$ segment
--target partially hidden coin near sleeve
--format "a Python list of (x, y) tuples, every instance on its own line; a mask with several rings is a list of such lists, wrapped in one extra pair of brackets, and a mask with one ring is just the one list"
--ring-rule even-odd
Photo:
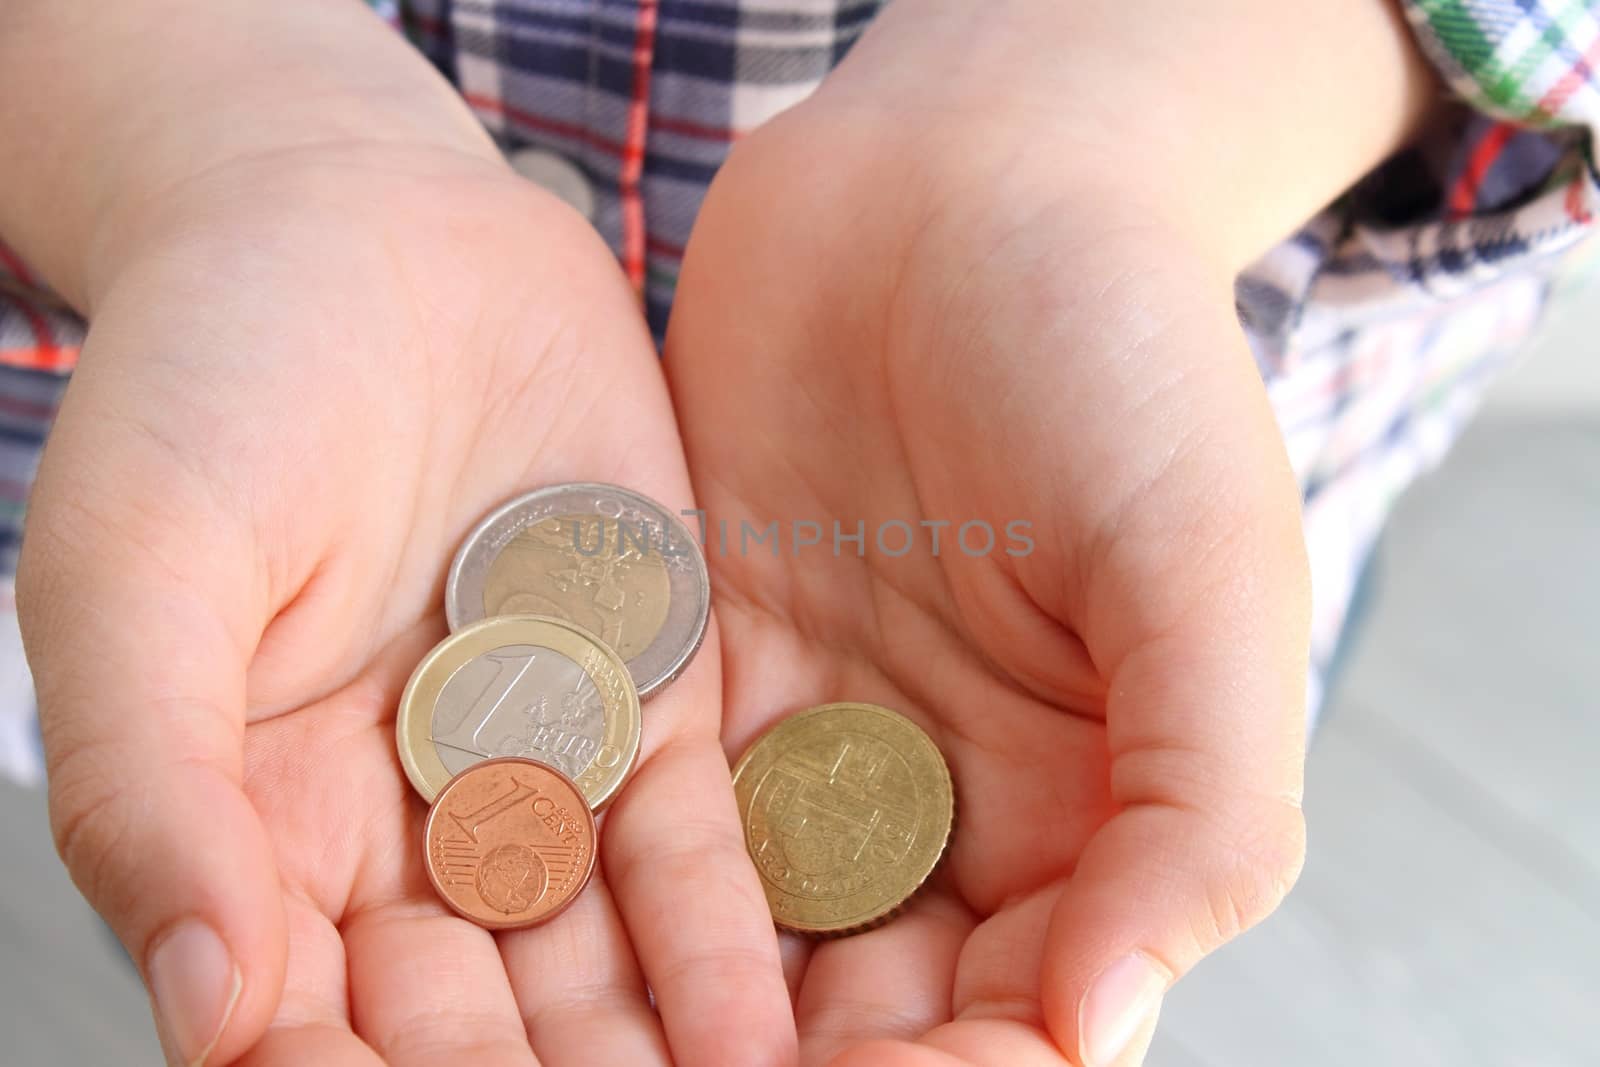
[(427, 873), (436, 891), (450, 908), (478, 925), (494, 930), (524, 927), (548, 921), (573, 902), (586, 885), (595, 867), (597, 834), (593, 816), (576, 784), (558, 771), (537, 762), (513, 757), (477, 762), (449, 781), (434, 800), (425, 824)]
[(955, 821), (955, 791), (945, 759), (930, 736), (908, 718), (887, 708), (866, 703), (834, 703), (811, 708), (783, 719), (759, 737), (735, 765), (733, 779), (746, 847), (757, 869), (776, 925), (793, 932), (816, 936), (837, 936), (864, 931), (892, 919), (928, 880), (946, 852)]
[(641, 735), (640, 705), (628, 670), (614, 651), (581, 627), (562, 619), (531, 615), (505, 615), (481, 620), (446, 637), (416, 667), (401, 696), (396, 725), (397, 751), (408, 778), (425, 800), (432, 801), (448, 780), (476, 763), (498, 757), (522, 757), (546, 764), (575, 781), (592, 809), (599, 811), (617, 794), (637, 760)]
[(446, 581), (446, 616), (452, 631), (494, 615), (531, 613), (566, 619), (606, 642), (626, 663), (642, 699), (661, 689), (684, 671), (702, 643), (709, 613), (710, 591), (706, 562), (698, 542), (679, 517), (648, 497), (625, 488), (598, 483), (571, 483), (546, 487), (511, 500), (484, 518), (466, 537), (453, 559)]

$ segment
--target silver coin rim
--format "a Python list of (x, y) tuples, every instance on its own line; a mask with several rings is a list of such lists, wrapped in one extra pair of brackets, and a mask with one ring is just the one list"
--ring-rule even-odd
[[(609, 483), (573, 482), (543, 487), (518, 496), (495, 508), (467, 533), (451, 562), (445, 587), (445, 613), (451, 634), (486, 617), (482, 608), (484, 579), (500, 549), (530, 524), (549, 517), (560, 509), (550, 506), (541, 512), (541, 506), (570, 495), (615, 495), (638, 511), (673, 528), (674, 539), (690, 546), (691, 573), (668, 567), (670, 597), (667, 616), (654, 641), (626, 664), (641, 701), (666, 686), (684, 671), (702, 645), (709, 616), (710, 595), (708, 570), (701, 547), (682, 520), (652, 499), (636, 491)], [(658, 653), (675, 631), (686, 634), (672, 653)], [(651, 671), (652, 655), (664, 661)], [(679, 604), (692, 604), (692, 611), (679, 612)]]

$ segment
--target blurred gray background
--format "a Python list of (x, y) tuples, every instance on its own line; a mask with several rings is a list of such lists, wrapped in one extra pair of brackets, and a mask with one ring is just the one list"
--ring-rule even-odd
[[(1169, 997), (1148, 1067), (1573, 1067), (1600, 1062), (1593, 1024), (1600, 1001), (1600, 309), (1566, 309), (1548, 323), (1537, 349), (1497, 389), (1444, 467), (1406, 495), (1377, 555), (1371, 615), (1336, 688), (1308, 765), (1310, 854), (1303, 880), (1279, 913), (1204, 964)], [(127, 962), (72, 888), (52, 852), (41, 793), (0, 784), (0, 1063), (31, 1067), (160, 1064), (144, 996)]]

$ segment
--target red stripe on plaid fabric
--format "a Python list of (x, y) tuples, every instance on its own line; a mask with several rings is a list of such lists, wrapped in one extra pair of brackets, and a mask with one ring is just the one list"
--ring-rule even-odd
[(633, 56), (634, 80), (627, 115), (625, 142), (619, 177), (619, 188), (622, 228), (622, 264), (626, 275), (636, 290), (642, 293), (645, 279), (645, 245), (646, 233), (643, 202), (640, 186), (650, 118), (649, 103), (658, 0), (639, 0)]
[(622, 157), (625, 150), (623, 145), (600, 137), (586, 127), (554, 120), (542, 115), (511, 106), (496, 98), (479, 93), (466, 92), (462, 96), (472, 108), (502, 116), (524, 126), (581, 143), (610, 155)]
[[(1595, 67), (1600, 64), (1600, 37), (1597, 37), (1588, 50), (1549, 91), (1536, 105), (1536, 113), (1553, 118), (1572, 96), (1595, 76)], [(1580, 175), (1578, 180), (1569, 185), (1564, 205), (1570, 218), (1576, 223), (1585, 224), (1591, 221), (1592, 215), (1584, 208), (1582, 195), (1587, 178)]]
[(1535, 108), (1536, 113), (1548, 118), (1553, 118), (1576, 91), (1594, 77), (1594, 68), (1600, 61), (1600, 37), (1597, 37), (1588, 50), (1548, 92), (1538, 103)]
[(680, 261), (684, 258), (685, 248), (670, 243), (655, 235), (649, 235), (646, 240), (646, 251), (650, 254), (669, 259)]
[[(11, 367), (55, 373), (69, 372), (75, 366), (79, 355), (79, 349), (74, 346), (61, 346), (52, 342), (23, 348), (0, 349), (0, 363)], [(48, 323), (29, 309), (23, 309), (29, 318), (28, 327), (36, 333), (42, 328), (48, 333)]]
[[(21, 313), (34, 340), (34, 344), (29, 347), (0, 350), (0, 361), (11, 366), (56, 372), (70, 369), (75, 364), (78, 352), (75, 347), (64, 347), (57, 344), (48, 318), (24, 296), (14, 299), (13, 305)], [(21, 283), (37, 287), (38, 283), (28, 268), (12, 250), (0, 243), (0, 264)]]
[(441, 38), (445, 35), (445, 26), (442, 21), (433, 17), (415, 12), (407, 8), (402, 12), (402, 23), (432, 37)]
[[(625, 154), (625, 145), (602, 138), (585, 127), (555, 120), (543, 115), (514, 107), (496, 98), (481, 93), (463, 92), (463, 97), (469, 105), (477, 109), (507, 118), (521, 125), (590, 146), (609, 155), (620, 157)], [(666, 132), (710, 142), (731, 143), (743, 135), (738, 131), (707, 126), (686, 120), (655, 115), (650, 117), (650, 127)]]
[(26, 265), (8, 246), (0, 241), (0, 267), (4, 269), (19, 281), (27, 285), (36, 287), (38, 283)]
[(1593, 221), (1593, 216), (1585, 206), (1585, 193), (1588, 189), (1590, 180), (1585, 172), (1568, 184), (1565, 197), (1564, 206), (1570, 219), (1579, 224), (1585, 225)]
[(1470, 153), (1465, 167), (1447, 197), (1447, 217), (1453, 220), (1460, 220), (1471, 216), (1476, 209), (1478, 196), (1484, 179), (1517, 130), (1516, 124), (1508, 122), (1498, 122), (1488, 128)]
[(12, 416), (18, 418), (40, 421), (47, 421), (53, 418), (56, 410), (55, 405), (26, 400), (20, 398), (0, 395), (0, 415)]
[(652, 117), (652, 126), (660, 131), (706, 141), (731, 143), (741, 136), (740, 132), (729, 128), (708, 126), (688, 120), (657, 115)]

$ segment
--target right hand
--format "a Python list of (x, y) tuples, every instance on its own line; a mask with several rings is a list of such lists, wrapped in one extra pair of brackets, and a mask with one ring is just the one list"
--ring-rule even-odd
[[(1178, 976), (1274, 908), (1297, 876), (1304, 850), (1301, 794), (1309, 595), (1296, 486), (1261, 381), (1237, 326), (1230, 271), (1141, 210), (1143, 198), (1072, 152), (1073, 136), (1041, 128), (1027, 109), (985, 108), (971, 127), (929, 86), (905, 95), (880, 79), (898, 67), (846, 64), (820, 92), (741, 141), (706, 199), (680, 276), (666, 362), (699, 501), (737, 547), (709, 552), (717, 618), (731, 639), (724, 650), (724, 745), (736, 753), (794, 709), (846, 698), (889, 705), (925, 727), (950, 763), (960, 822), (943, 866), (893, 924), (824, 944), (787, 939), (801, 1062), (808, 1067), (1004, 1067), (1141, 1063), (1161, 997)], [(879, 23), (858, 48), (917, 47), (922, 21)], [(966, 37), (926, 70), (958, 67)], [(818, 531), (803, 552), (802, 521)], [(950, 143), (990, 148), (951, 154)], [(803, 162), (828, 159), (825, 176)]]
[(740, 841), (718, 730), (719, 666), (714, 632), (693, 669), (649, 705), (641, 763), (604, 823), (603, 871), (558, 924), (494, 937), (445, 911), (424, 878), (420, 801), (396, 760), (393, 716), (399, 690), (417, 659), (442, 635), (441, 578), (460, 537), (492, 505), (538, 484), (578, 479), (623, 482), (678, 508), (690, 504), (682, 454), (660, 369), (635, 298), (592, 229), (486, 154), (352, 141), (233, 159), (146, 202), (102, 263), (89, 336), (38, 474), (18, 581), (23, 632), (39, 692), (56, 841), (78, 885), (121, 937), (150, 985), (164, 1047), (173, 1063), (432, 1063), (470, 1052), (476, 1064), (667, 1063), (728, 1064), (788, 1063), (794, 1033), (770, 918)]

